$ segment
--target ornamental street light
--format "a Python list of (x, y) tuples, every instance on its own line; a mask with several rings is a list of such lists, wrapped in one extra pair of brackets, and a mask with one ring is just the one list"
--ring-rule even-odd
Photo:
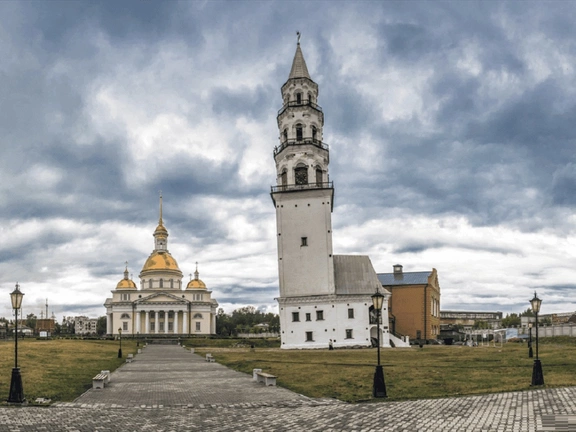
[(118, 329), (119, 337), (119, 343), (118, 358), (122, 358), (122, 343), (121, 345), (122, 338), (121, 340), (122, 333), (122, 329), (120, 328)]
[(377, 357), (378, 363), (375, 370), (373, 385), (373, 397), (383, 398), (387, 398), (386, 387), (384, 377), (383, 369), (380, 362), (380, 347), (381, 343), (380, 330), (380, 322), (381, 310), (383, 305), (384, 295), (379, 292), (379, 287), (376, 288), (376, 293), (371, 296), (374, 310), (376, 311), (377, 321)]
[(542, 300), (538, 298), (535, 291), (534, 298), (530, 300), (532, 310), (535, 316), (536, 340), (536, 358), (534, 361), (532, 377), (532, 386), (539, 386), (544, 385), (544, 381), (542, 367), (541, 363), (539, 359), (539, 345), (538, 322), (538, 315), (542, 301)]
[(19, 289), (18, 283), (16, 283), (16, 287), (14, 291), (10, 293), (12, 306), (15, 312), (15, 364), (12, 370), (12, 375), (9, 396), (7, 402), (10, 403), (21, 403), (25, 402), (21, 374), (18, 365), (18, 311), (21, 307), (23, 295), (24, 295)]
[(528, 323), (529, 331), (529, 358), (533, 358), (533, 354), (532, 339), (532, 323), (530, 322)]

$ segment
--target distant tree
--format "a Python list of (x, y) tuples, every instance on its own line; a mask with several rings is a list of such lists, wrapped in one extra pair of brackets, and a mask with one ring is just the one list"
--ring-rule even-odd
[(101, 316), (103, 317), (99, 317), (97, 323), (97, 334), (100, 336), (105, 335), (107, 331), (107, 320), (106, 316)]
[(37, 318), (35, 314), (31, 313), (26, 316), (25, 325), (30, 328), (34, 330), (36, 327)]
[(534, 317), (534, 314), (531, 308), (527, 308), (524, 312), (520, 313), (520, 317), (526, 316), (527, 317)]
[(216, 324), (217, 334), (228, 336), (241, 332), (245, 332), (256, 331), (261, 332), (264, 330), (254, 327), (258, 324), (268, 324), (269, 331), (279, 331), (279, 316), (272, 313), (264, 313), (253, 306), (246, 306), (235, 310), (231, 314), (227, 314), (220, 308), (217, 313), (216, 320)]
[(514, 326), (520, 326), (521, 322), (521, 320), (517, 313), (510, 313), (512, 314), (507, 314), (507, 316), (506, 317), (502, 319), (501, 323), (502, 327), (507, 328)]
[(481, 321), (475, 321), (473, 328), (476, 329), (489, 329), (490, 327), (490, 326), (487, 321), (483, 321), (479, 320)]
[(60, 335), (61, 333), (61, 325), (57, 322), (55, 322), (54, 331), (54, 335)]

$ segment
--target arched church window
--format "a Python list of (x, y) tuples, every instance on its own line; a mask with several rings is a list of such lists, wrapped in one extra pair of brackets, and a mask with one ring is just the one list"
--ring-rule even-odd
[(283, 139), (285, 143), (288, 139), (288, 130), (286, 129), (284, 129), (283, 134)]
[(299, 185), (303, 185), (308, 184), (308, 170), (306, 166), (304, 165), (298, 165), (295, 169), (295, 184)]
[(162, 288), (163, 288), (163, 281), (162, 277), (159, 281), (159, 287)]
[(202, 317), (203, 317), (201, 313), (198, 313), (194, 314), (193, 318), (196, 319), (202, 319)]
[(298, 141), (302, 141), (303, 137), (303, 130), (302, 123), (301, 125), (300, 123), (296, 125), (296, 140)]
[(317, 186), (321, 186), (323, 182), (323, 175), (322, 171), (320, 167), (316, 167), (315, 174), (316, 172), (316, 182)]
[(281, 175), (281, 185), (283, 186), (287, 186), (287, 172), (288, 171), (284, 170)]
[(121, 315), (121, 319), (129, 319), (130, 317), (130, 315), (126, 313), (124, 313)]
[(315, 141), (316, 141), (317, 137), (317, 128), (314, 126), (312, 126), (312, 140)]
[(174, 288), (174, 283), (173, 279), (170, 279), (170, 288)]
[(309, 91), (308, 96), (308, 104), (314, 103), (313, 102), (313, 97), (311, 93)]
[(149, 281), (149, 289), (152, 289), (153, 287), (153, 282), (151, 278)]
[(296, 102), (297, 104), (301, 104), (302, 102), (302, 94), (300, 93), (296, 93)]

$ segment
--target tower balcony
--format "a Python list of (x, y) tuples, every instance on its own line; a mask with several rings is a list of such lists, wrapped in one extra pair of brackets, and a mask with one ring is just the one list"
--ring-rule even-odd
[(294, 101), (290, 101), (283, 106), (278, 112), (278, 116), (285, 112), (287, 108), (292, 107), (310, 107), (320, 112), (320, 113), (324, 113), (321, 107), (307, 99), (300, 102), (299, 102), (295, 100)]
[(305, 138), (300, 140), (295, 139), (291, 139), (283, 141), (281, 145), (274, 147), (274, 157), (278, 155), (281, 152), (288, 147), (292, 146), (311, 145), (326, 151), (329, 151), (329, 146), (321, 141), (316, 139), (309, 138)]
[(333, 182), (328, 182), (316, 183), (298, 184), (294, 184), (271, 186), (271, 193), (284, 192), (288, 192), (304, 190), (323, 189), (333, 189)]

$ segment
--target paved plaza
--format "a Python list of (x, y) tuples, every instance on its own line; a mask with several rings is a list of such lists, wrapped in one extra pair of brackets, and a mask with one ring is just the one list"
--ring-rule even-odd
[(0, 431), (264, 431), (432, 431), (518, 431), (576, 431), (576, 388), (546, 389), (466, 397), (411, 401), (349, 404), (329, 399), (311, 399), (279, 387), (269, 387), (253, 382), (251, 376), (233, 371), (219, 364), (206, 362), (203, 357), (189, 352), (178, 346), (162, 345), (150, 345), (130, 363), (123, 366), (111, 374), (111, 381), (104, 390), (89, 390), (72, 403), (59, 403), (49, 407), (12, 407), (0, 408)]

